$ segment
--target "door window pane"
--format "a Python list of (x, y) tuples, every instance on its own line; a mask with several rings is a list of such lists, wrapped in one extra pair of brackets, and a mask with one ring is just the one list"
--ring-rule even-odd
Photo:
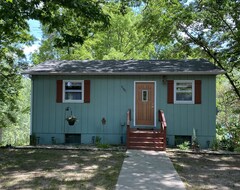
[(148, 90), (142, 90), (142, 100), (143, 102), (147, 102), (148, 100)]

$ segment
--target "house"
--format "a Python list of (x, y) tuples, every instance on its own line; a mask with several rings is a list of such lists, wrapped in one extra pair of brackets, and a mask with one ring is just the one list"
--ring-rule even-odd
[[(167, 124), (165, 141), (168, 146), (173, 146), (187, 140), (191, 141), (193, 131), (195, 132), (199, 143), (202, 148), (209, 147), (215, 136), (216, 132), (215, 128), (216, 124), (216, 76), (225, 72), (213, 64), (203, 59), (196, 59), (194, 60), (106, 60), (102, 61), (98, 60), (91, 61), (87, 60), (83, 61), (47, 61), (31, 68), (23, 73), (30, 75), (32, 80), (31, 127), (31, 134), (35, 136), (39, 144), (55, 144), (76, 143), (91, 144), (101, 140), (101, 143), (116, 144), (124, 144), (128, 141), (128, 146), (131, 147), (130, 137), (136, 141), (132, 143), (132, 148), (138, 148), (143, 146), (144, 141), (155, 134), (161, 134), (161, 123), (159, 120), (164, 112)], [(152, 147), (153, 143), (147, 142)], [(137, 147), (138, 142), (141, 146)]]

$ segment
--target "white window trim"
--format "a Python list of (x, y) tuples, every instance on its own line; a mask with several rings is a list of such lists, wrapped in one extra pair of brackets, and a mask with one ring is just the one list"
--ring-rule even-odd
[[(84, 80), (63, 80), (63, 89), (62, 87), (63, 91), (62, 90), (63, 97), (63, 103), (83, 103), (84, 101)], [(65, 82), (75, 82), (82, 83), (82, 100), (65, 100)]]
[[(194, 104), (195, 100), (195, 84), (194, 80), (174, 80), (174, 104)], [(182, 101), (182, 100), (180, 101), (176, 100), (176, 84), (180, 82), (181, 83), (190, 83), (191, 81), (192, 85), (192, 100), (190, 101)]]

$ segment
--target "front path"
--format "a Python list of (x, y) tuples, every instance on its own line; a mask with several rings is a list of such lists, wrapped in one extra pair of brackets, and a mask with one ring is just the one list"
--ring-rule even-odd
[(165, 152), (148, 151), (138, 150), (127, 150), (127, 156), (124, 160), (120, 174), (118, 180), (116, 187), (116, 190), (125, 190), (130, 189), (132, 190), (137, 189), (141, 190), (142, 189), (146, 189), (157, 190), (155, 189), (164, 190), (185, 190), (184, 185), (176, 171), (173, 166), (171, 161), (167, 156)]

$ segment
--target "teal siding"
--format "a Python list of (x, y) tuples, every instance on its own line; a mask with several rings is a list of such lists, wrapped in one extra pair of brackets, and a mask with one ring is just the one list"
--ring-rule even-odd
[[(202, 104), (199, 105), (189, 104), (184, 105), (180, 104), (167, 104), (167, 83), (163, 83), (161, 76), (33, 76), (33, 91), (32, 114), (32, 132), (39, 136), (41, 144), (47, 144), (51, 143), (51, 138), (54, 137), (57, 143), (65, 143), (65, 133), (74, 133), (81, 134), (81, 139), (82, 143), (90, 144), (92, 140), (92, 136), (100, 136), (103, 143), (120, 144), (122, 134), (125, 141), (126, 125), (126, 113), (129, 108), (132, 110), (132, 118), (134, 109), (134, 81), (156, 81), (156, 111), (163, 108), (167, 121), (167, 134), (169, 145), (174, 145), (174, 139), (175, 135), (191, 135), (194, 127), (197, 132), (197, 136), (202, 146), (206, 146), (206, 141), (212, 141), (215, 136), (216, 95), (215, 91), (216, 85), (215, 76), (167, 76), (167, 80), (202, 80)], [(72, 80), (91, 80), (91, 86), (90, 103), (56, 103), (56, 80)], [(71, 108), (73, 113), (78, 119), (74, 126), (69, 126), (65, 118), (71, 113), (66, 110), (67, 106)], [(103, 117), (107, 120), (104, 126), (101, 121)], [(157, 126), (159, 128), (158, 118), (155, 118)], [(131, 126), (133, 126), (133, 120)]]
[(207, 147), (207, 141), (213, 142), (212, 141), (215, 136), (216, 107), (216, 91), (215, 93), (216, 85), (215, 76), (193, 76), (185, 77), (183, 76), (179, 77), (175, 76), (173, 77), (169, 77), (169, 79), (178, 80), (202, 80), (202, 104), (198, 105), (199, 104), (190, 104), (186, 105), (178, 104), (164, 104), (163, 108), (165, 112), (166, 117), (168, 126), (167, 131), (168, 136), (170, 145), (174, 145), (174, 135), (187, 135), (191, 136), (193, 132), (193, 128), (195, 128), (197, 135), (198, 139), (200, 142), (202, 147)]

